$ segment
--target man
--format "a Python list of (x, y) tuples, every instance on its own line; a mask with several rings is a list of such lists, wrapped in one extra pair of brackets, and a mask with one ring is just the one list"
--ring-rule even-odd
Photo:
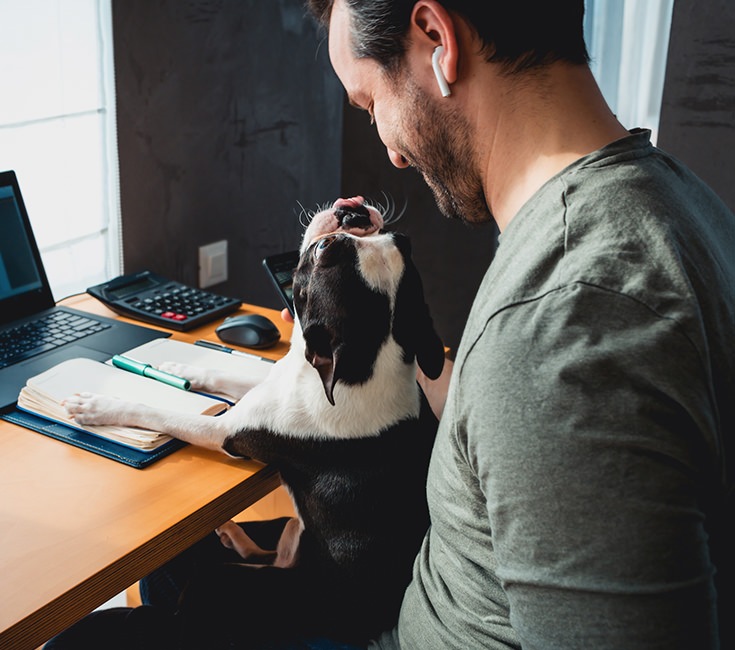
[[(310, 7), (328, 29), (330, 58), (353, 104), (369, 112), (393, 164), (420, 170), (445, 214), (471, 222), (495, 220), (501, 232), (499, 249), (478, 293), (450, 376), (423, 384), (441, 421), (427, 486), (432, 521), (403, 601), (399, 624), (374, 642), (375, 647), (406, 650), (498, 648), (551, 649), (726, 648), (725, 617), (716, 616), (729, 594), (727, 516), (731, 510), (735, 364), (731, 341), (735, 326), (735, 218), (703, 184), (677, 162), (650, 145), (648, 131), (627, 132), (610, 113), (590, 73), (582, 33), (583, 0), (309, 0)], [(154, 613), (145, 609), (122, 614), (140, 620)], [(148, 626), (150, 638), (167, 636), (160, 626)], [(324, 640), (297, 647), (335, 648)], [(57, 647), (76, 647), (73, 635)]]
[(369, 112), (394, 166), (419, 169), (446, 215), (474, 223), (494, 218), (501, 232), (499, 250), (480, 288), (464, 333), (444, 407), (444, 384), (426, 387), (442, 417), (427, 484), (432, 522), (403, 603), (399, 626), (377, 642), (381, 648), (596, 648), (715, 648), (724, 623), (715, 610), (727, 598), (725, 515), (732, 483), (734, 364), (732, 334), (735, 329), (735, 218), (711, 192), (682, 165), (651, 146), (648, 131), (627, 132), (610, 112), (590, 72), (582, 34), (583, 1), (363, 0), (310, 0), (310, 7), (328, 29), (330, 58), (352, 104)]

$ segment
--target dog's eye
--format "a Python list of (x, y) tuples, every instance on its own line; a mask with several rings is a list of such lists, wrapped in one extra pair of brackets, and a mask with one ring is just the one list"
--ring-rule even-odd
[(336, 237), (331, 237), (325, 237), (319, 240), (315, 246), (313, 254), (315, 259), (319, 259), (322, 253), (332, 244)]

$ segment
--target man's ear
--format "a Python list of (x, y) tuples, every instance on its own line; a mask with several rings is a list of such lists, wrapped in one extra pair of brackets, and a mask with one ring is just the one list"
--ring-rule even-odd
[(437, 46), (442, 46), (443, 50), (438, 60), (441, 71), (448, 84), (456, 83), (458, 76), (459, 53), (455, 20), (457, 19), (445, 9), (443, 5), (435, 0), (420, 0), (415, 3), (412, 13), (409, 30), (409, 49), (411, 54), (417, 61), (426, 62), (429, 66), (432, 77), (434, 73), (431, 67), (433, 53)]

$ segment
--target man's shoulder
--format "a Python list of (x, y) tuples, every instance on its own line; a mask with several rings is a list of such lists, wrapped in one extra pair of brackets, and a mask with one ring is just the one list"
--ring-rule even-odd
[(735, 217), (722, 202), (703, 182), (672, 158), (651, 146), (637, 156), (609, 156), (572, 168), (549, 183), (519, 215), (503, 235), (496, 256), (478, 293), (476, 305), (488, 315), (513, 306), (517, 306), (565, 286), (582, 283), (629, 296), (674, 317), (683, 309), (695, 309), (692, 276), (709, 277), (716, 284), (718, 273), (727, 272), (735, 283), (735, 272), (729, 251), (735, 247)]
[(675, 157), (660, 149), (650, 145), (618, 150), (614, 149), (606, 155), (598, 155), (583, 159), (560, 177), (565, 187), (564, 196), (565, 205), (583, 207), (593, 215), (610, 209), (617, 210), (617, 217), (609, 220), (614, 223), (622, 219), (634, 219), (646, 214), (660, 215), (670, 222), (672, 218), (694, 219), (706, 225), (707, 217), (713, 214), (733, 220), (732, 212), (706, 183)]

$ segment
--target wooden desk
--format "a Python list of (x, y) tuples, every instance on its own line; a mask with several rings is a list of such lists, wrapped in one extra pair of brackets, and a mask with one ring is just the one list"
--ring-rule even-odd
[[(231, 459), (224, 455), (188, 446), (142, 470), (135, 469), (0, 420), (0, 649), (32, 650), (132, 584), (277, 487), (280, 481), (275, 471), (256, 462)], [(242, 313), (255, 312), (269, 316), (282, 330), (282, 341), (261, 355), (278, 358), (287, 352), (292, 327), (282, 321), (277, 311), (243, 305)], [(66, 300), (68, 306), (108, 316), (115, 315), (100, 303), (85, 295)], [(215, 341), (214, 324), (173, 336), (190, 342), (202, 337)]]

